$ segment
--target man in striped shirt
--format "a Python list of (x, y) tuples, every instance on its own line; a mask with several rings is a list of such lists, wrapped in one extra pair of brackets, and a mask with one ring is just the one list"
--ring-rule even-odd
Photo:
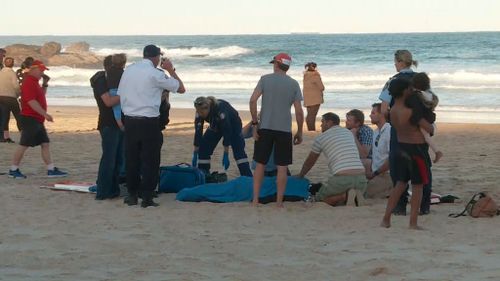
[[(333, 206), (345, 203), (346, 201), (354, 203), (354, 195), (362, 196), (366, 189), (365, 169), (361, 162), (358, 150), (352, 133), (347, 129), (339, 126), (340, 120), (337, 114), (329, 112), (322, 116), (321, 124), (322, 134), (317, 137), (314, 141), (311, 152), (305, 161), (301, 170), (298, 176), (303, 177), (307, 174), (317, 161), (322, 152), (327, 158), (330, 175), (326, 183), (324, 183), (316, 194), (316, 200), (324, 202)], [(347, 198), (348, 191), (352, 195)]]

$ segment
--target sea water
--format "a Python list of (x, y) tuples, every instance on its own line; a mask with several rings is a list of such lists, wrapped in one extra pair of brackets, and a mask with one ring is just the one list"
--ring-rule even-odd
[[(73, 42), (84, 41), (89, 43), (93, 52), (103, 56), (115, 53), (127, 53), (129, 64), (141, 59), (143, 47), (148, 44), (155, 44), (161, 47), (166, 57), (171, 58), (188, 91), (182, 95), (170, 95), (173, 108), (192, 108), (192, 101), (199, 95), (211, 95), (229, 101), (238, 109), (248, 110), (248, 101), (260, 77), (273, 71), (269, 61), (279, 52), (288, 52), (293, 60), (289, 75), (302, 83), (304, 64), (310, 61), (316, 62), (326, 88), (324, 95), (325, 101), (319, 113), (333, 111), (343, 117), (348, 110), (356, 108), (368, 113), (372, 103), (377, 102), (379, 94), (384, 84), (395, 72), (393, 56), (396, 49), (409, 49), (420, 64), (415, 70), (427, 72), (430, 76), (433, 90), (441, 98), (436, 114), (439, 122), (500, 123), (500, 43), (500, 32), (475, 32), (467, 33), (358, 34), (310, 34), (264, 35), (186, 36), (0, 36), (0, 46), (19, 43), (40, 45), (49, 41), (61, 42), (63, 48)], [(81, 105), (96, 106), (89, 79), (98, 69), (82, 69), (69, 66), (51, 67), (47, 74), (52, 77), (47, 98), (49, 105)]]

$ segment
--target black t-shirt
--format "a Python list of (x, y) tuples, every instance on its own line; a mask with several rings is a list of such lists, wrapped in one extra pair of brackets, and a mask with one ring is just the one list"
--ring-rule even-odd
[(105, 93), (109, 91), (107, 84), (106, 76), (104, 71), (99, 71), (93, 75), (90, 80), (92, 89), (93, 87), (94, 97), (96, 100), (99, 111), (98, 125), (97, 129), (99, 130), (105, 127), (109, 127), (118, 128), (117, 124), (114, 117), (112, 108), (105, 105), (101, 97)]

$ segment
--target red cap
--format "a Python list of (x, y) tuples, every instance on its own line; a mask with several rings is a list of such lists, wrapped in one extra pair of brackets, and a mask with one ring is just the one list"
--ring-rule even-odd
[(44, 64), (43, 62), (39, 60), (36, 60), (32, 63), (30, 68), (34, 68), (37, 67), (42, 71), (49, 70)]
[(279, 62), (281, 64), (285, 65), (290, 66), (291, 64), (292, 59), (291, 58), (288, 54), (284, 53), (280, 53), (274, 57), (272, 61), (270, 61), (270, 63)]

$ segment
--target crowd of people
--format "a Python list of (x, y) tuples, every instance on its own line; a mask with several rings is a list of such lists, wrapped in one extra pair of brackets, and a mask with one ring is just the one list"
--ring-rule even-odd
[(53, 118), (47, 111), (47, 103), (45, 95), (49, 84), (50, 77), (44, 73), (48, 69), (42, 62), (31, 57), (26, 58), (21, 67), (16, 73), (13, 69), (15, 60), (11, 57), (5, 57), (6, 53), (5, 49), (0, 49), (0, 56), (2, 60), (0, 75), (0, 115), (3, 132), (2, 142), (7, 143), (15, 143), (10, 137), (9, 128), (10, 114), (12, 112), (16, 120), (18, 129), (21, 133), (19, 144), (14, 153), (8, 175), (13, 178), (26, 178), (19, 168), (22, 158), (29, 147), (41, 146), (42, 161), (46, 164), (48, 177), (63, 177), (68, 174), (55, 166), (52, 160), (50, 150), (50, 141), (44, 125), (45, 121), (53, 122)]
[[(346, 114), (345, 128), (340, 126), (340, 117), (331, 111), (321, 115), (321, 133), (316, 137), (297, 177), (305, 177), (314, 166), (322, 153), (327, 158), (329, 175), (321, 184), (312, 185), (310, 192), (316, 200), (335, 206), (363, 204), (365, 198), (389, 198), (381, 226), (390, 227), (391, 214), (406, 215), (409, 182), (413, 189), (411, 199), (410, 228), (419, 228), (416, 217), (429, 213), (432, 179), (429, 147), (434, 151), (436, 163), (443, 155), (431, 137), (435, 129), (435, 109), (439, 100), (431, 89), (430, 80), (426, 73), (417, 73), (411, 68), (418, 65), (408, 50), (397, 50), (394, 55), (394, 63), (397, 73), (387, 81), (379, 97), (380, 101), (373, 104), (369, 118), (376, 130), (366, 125), (363, 111), (354, 108)], [(277, 206), (282, 207), (289, 171), (288, 167), (293, 161), (293, 146), (302, 144), (304, 120), (309, 131), (316, 131), (316, 121), (320, 106), (324, 101), (323, 93), (325, 88), (315, 62), (305, 64), (303, 87), (287, 73), (293, 60), (287, 53), (278, 53), (270, 62), (273, 72), (260, 78), (249, 101), (251, 121), (244, 126), (237, 110), (227, 101), (213, 97), (197, 97), (193, 103), (196, 111), (192, 163), (205, 173), (210, 175), (211, 157), (221, 139), (225, 150), (221, 161), (226, 170), (230, 167), (229, 150), (231, 149), (241, 176), (253, 177), (253, 205), (259, 205), (259, 193), (264, 176), (275, 176), (277, 185)], [(142, 60), (125, 67), (127, 59), (125, 54), (110, 55), (103, 60), (104, 70), (97, 72), (90, 80), (99, 111), (98, 128), (101, 138), (102, 152), (97, 179), (97, 200), (111, 199), (120, 196), (120, 184), (126, 183), (128, 193), (123, 203), (136, 206), (140, 197), (142, 207), (159, 206), (153, 199), (158, 181), (163, 131), (169, 122), (169, 93), (184, 93), (186, 89), (174, 66), (154, 44), (144, 47)], [(9, 174), (13, 178), (25, 178), (18, 167), (27, 147), (41, 146), (43, 159), (47, 167), (47, 175), (55, 177), (68, 175), (53, 164), (50, 156), (49, 139), (43, 121), (53, 122), (53, 117), (48, 114), (45, 96), (50, 78), (43, 72), (49, 69), (40, 61), (30, 58), (26, 58), (17, 74), (13, 69), (14, 59), (6, 56), (6, 51), (0, 48), (0, 105), (3, 134), (2, 142), (15, 142), (10, 138), (8, 125), (11, 111), (16, 119), (21, 135), (18, 147), (14, 154)], [(255, 139), (252, 166), (245, 151), (245, 139), (251, 137)], [(293, 135), (292, 106), (295, 112), (296, 131)], [(303, 105), (308, 111), (304, 119)], [(260, 98), (261, 102), (260, 112), (257, 105)]]

